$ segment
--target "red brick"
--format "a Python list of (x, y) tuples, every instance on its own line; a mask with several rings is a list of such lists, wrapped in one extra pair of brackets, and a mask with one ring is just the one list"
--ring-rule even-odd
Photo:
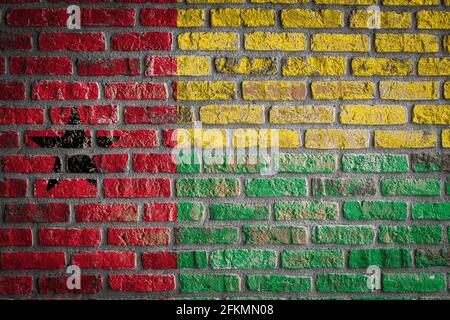
[(142, 264), (144, 269), (166, 270), (169, 269), (177, 269), (178, 261), (176, 252), (144, 252), (142, 255)]
[(168, 96), (167, 93), (167, 88), (165, 83), (139, 83), (112, 83), (104, 85), (105, 93), (105, 98), (113, 100), (166, 100)]
[(103, 287), (102, 276), (100, 275), (81, 275), (80, 282), (80, 289), (69, 289), (67, 285), (67, 281), (70, 276), (59, 276), (45, 277), (39, 278), (38, 286), (40, 294), (93, 294), (102, 291)]
[(69, 148), (80, 149), (89, 148), (91, 145), (91, 132), (88, 130), (25, 130), (25, 143), (28, 147), (33, 148)]
[(102, 33), (80, 33), (70, 32), (66, 33), (62, 32), (50, 33), (44, 33), (46, 32), (40, 34), (39, 39), (39, 46), (40, 50), (45, 51), (60, 51), (64, 50), (71, 51), (102, 51), (106, 50), (106, 44), (105, 35)]
[(172, 34), (168, 32), (151, 32), (143, 33), (133, 32), (131, 33), (127, 33), (115, 35), (112, 38), (112, 49), (116, 51), (146, 51), (150, 50), (167, 51), (171, 50), (172, 46)]
[(141, 74), (141, 70), (139, 58), (107, 58), (105, 59), (78, 59), (77, 65), (78, 69), (78, 74), (81, 76), (116, 76), (120, 75), (131, 76), (137, 76)]
[(158, 146), (157, 134), (155, 130), (98, 130), (97, 133), (97, 142), (98, 146), (106, 148), (153, 148)]
[(178, 208), (176, 203), (146, 203), (144, 209), (144, 216), (143, 220), (146, 222), (172, 222), (177, 221), (177, 212)]
[(130, 124), (177, 124), (177, 107), (173, 106), (149, 106), (145, 107), (135, 106), (126, 106), (124, 114), (124, 119), (125, 123)]
[(97, 155), (93, 156), (93, 160), (96, 165), (98, 172), (103, 173), (115, 173), (126, 172), (128, 163), (128, 154), (104, 154), (102, 155)]
[(117, 105), (95, 105), (93, 106), (79, 106), (73, 107), (69, 106), (65, 107), (52, 107), (50, 110), (50, 119), (53, 124), (66, 125), (70, 124), (73, 125), (83, 124), (90, 125), (108, 125), (117, 123), (119, 118), (119, 109)]
[(29, 75), (37, 74), (42, 75), (72, 75), (73, 72), (72, 67), (72, 62), (71, 58), (67, 57), (10, 57), (10, 70), (11, 74), (20, 75), (26, 74)]
[(77, 246), (98, 246), (101, 241), (101, 233), (100, 229), (95, 228), (91, 229), (76, 229), (48, 228), (40, 229), (38, 234), (39, 242), (40, 246), (65, 246), (70, 247)]
[[(35, 3), (41, 1), (39, 0), (0, 0), (0, 3)], [(62, 0), (60, 1), (64, 1), (66, 0)]]
[(72, 264), (79, 266), (82, 269), (103, 269), (112, 270), (131, 269), (135, 269), (136, 265), (136, 257), (134, 252), (100, 251), (102, 252), (84, 252), (74, 253), (72, 257)]
[(14, 131), (0, 131), (0, 148), (17, 148), (19, 145), (18, 137), (18, 133)]
[(27, 192), (28, 183), (27, 180), (17, 179), (7, 179), (5, 180), (0, 180), (0, 198), (4, 197), (8, 198), (12, 198), (25, 197)]
[(140, 21), (142, 26), (156, 26), (177, 27), (177, 9), (172, 9), (150, 8), (145, 8), (141, 10)]
[(9, 246), (32, 246), (32, 230), (29, 228), (0, 228), (0, 247)]
[(122, 9), (98, 8), (100, 9), (83, 8), (81, 11), (81, 26), (98, 27), (134, 27), (136, 14), (135, 9), (127, 8), (129, 9)]
[(157, 197), (168, 197), (171, 195), (170, 184), (170, 180), (163, 178), (126, 178), (120, 179), (114, 178), (104, 179), (104, 193), (106, 198), (134, 198)]
[(6, 72), (6, 58), (4, 57), (0, 57), (0, 74), (5, 74)]
[(44, 124), (44, 108), (30, 108), (8, 107), (0, 107), (0, 125), (17, 124), (25, 125), (26, 124)]
[(53, 81), (49, 81), (43, 80), (32, 84), (32, 99), (35, 100), (93, 100), (99, 98), (99, 88), (97, 83), (93, 82), (73, 82)]
[(8, 25), (12, 26), (21, 27), (49, 27), (51, 26), (66, 27), (68, 15), (65, 9), (37, 8), (35, 9), (11, 9), (7, 15), (6, 20)]
[(173, 275), (109, 275), (109, 284), (112, 290), (124, 292), (150, 292), (169, 291), (175, 289), (175, 280)]
[(166, 3), (176, 3), (180, 1), (178, 0), (116, 0), (116, 2), (121, 3), (161, 3), (159, 4)]
[(32, 276), (14, 276), (6, 275), (4, 276), (0, 276), (0, 295), (15, 295), (13, 294), (22, 295), (28, 295), (32, 293)]
[(108, 231), (108, 244), (112, 245), (121, 246), (152, 246), (169, 245), (169, 228), (109, 228)]
[(64, 252), (2, 252), (0, 256), (0, 269), (5, 270), (50, 270), (63, 269), (66, 263), (65, 254)]
[(75, 206), (76, 216), (76, 221), (79, 222), (138, 222), (138, 208), (136, 204), (82, 204)]
[(12, 223), (48, 223), (67, 222), (69, 221), (70, 209), (68, 204), (60, 203), (28, 203), (24, 204), (9, 204), (5, 206), (4, 216), (5, 222)]
[(163, 130), (163, 142), (164, 146), (171, 148), (175, 148), (177, 145), (178, 144), (177, 139), (177, 133), (176, 129), (170, 129), (168, 130)]
[(10, 173), (46, 173), (61, 172), (61, 161), (59, 157), (53, 156), (39, 156), (17, 155), (9, 155), (7, 156), (3, 156), (3, 171)]
[(177, 75), (177, 61), (175, 57), (159, 56), (150, 56), (152, 57), (147, 57), (146, 61), (145, 70), (145, 75), (153, 77), (154, 76), (173, 76)]
[(4, 82), (0, 82), (0, 100), (24, 100), (25, 98), (25, 83), (21, 82), (14, 82), (2, 81)]
[(133, 169), (135, 172), (146, 173), (177, 173), (177, 164), (173, 160), (171, 154), (133, 154)]
[(61, 179), (63, 180), (55, 179), (36, 179), (34, 185), (34, 193), (35, 197), (44, 198), (92, 198), (97, 197), (97, 181), (89, 179)]
[(22, 34), (7, 32), (0, 32), (0, 50), (31, 50), (32, 48), (32, 38), (31, 34)]

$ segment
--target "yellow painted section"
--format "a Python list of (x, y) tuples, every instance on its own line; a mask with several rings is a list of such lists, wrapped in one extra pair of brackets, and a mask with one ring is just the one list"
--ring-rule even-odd
[(281, 82), (273, 81), (243, 81), (242, 85), (243, 93), (243, 98), (246, 100), (302, 100), (306, 98), (306, 86), (305, 82), (299, 81), (279, 81)]
[(447, 53), (450, 52), (450, 36), (445, 36), (443, 41), (443, 45), (444, 49)]
[(402, 59), (380, 58), (353, 58), (351, 63), (353, 75), (362, 76), (372, 76), (376, 75), (383, 76), (404, 76), (413, 74), (413, 65), (411, 59)]
[(314, 51), (320, 51), (331, 52), (335, 51), (348, 52), (368, 52), (370, 47), (369, 38), (367, 35), (357, 34), (338, 34), (324, 33), (322, 34), (315, 34), (311, 36), (311, 49)]
[(264, 119), (264, 106), (260, 105), (209, 105), (200, 107), (200, 119), (202, 123), (207, 124), (237, 124), (235, 123), (244, 124), (263, 124), (265, 120)]
[(314, 57), (289, 57), (284, 64), (282, 68), (282, 74), (285, 76), (332, 76), (345, 75), (346, 65), (346, 61), (345, 57), (329, 56), (318, 56)]
[(450, 99), (450, 81), (449, 83), (448, 81), (444, 83), (444, 98), (446, 99)]
[(303, 4), (308, 3), (311, 1), (309, 0), (250, 0), (251, 3), (263, 3), (282, 4)]
[[(243, 3), (246, 1), (244, 0), (186, 0), (188, 4), (189, 3), (202, 3), (219, 4), (230, 4), (239, 3)], [(180, 0), (179, 2), (181, 2)]]
[(236, 83), (231, 81), (218, 81), (214, 82), (202, 81), (177, 81), (176, 86), (177, 87), (176, 98), (178, 100), (227, 100), (234, 99), (236, 95)]
[(210, 57), (206, 56), (176, 56), (177, 64), (177, 74), (181, 76), (205, 76), (211, 74), (211, 61)]
[(367, 28), (372, 29), (379, 26), (382, 29), (400, 29), (409, 28), (412, 26), (412, 22), (411, 13), (407, 12), (400, 12), (400, 13), (389, 11), (384, 11), (380, 12), (379, 17), (379, 22), (378, 22), (376, 13), (372, 10), (373, 11), (360, 10), (356, 10), (350, 14), (350, 28)]
[(276, 74), (276, 60), (269, 58), (257, 58), (244, 57), (242, 58), (235, 58), (231, 59), (227, 58), (215, 58), (215, 64), (216, 70), (221, 73), (230, 74), (258, 75)]
[(275, 25), (275, 11), (267, 9), (251, 9), (229, 8), (224, 9), (211, 9), (211, 23), (213, 27), (258, 27), (271, 26)]
[(317, 4), (328, 4), (347, 5), (367, 5), (376, 4), (376, 0), (314, 0), (314, 3)]
[(359, 81), (318, 81), (311, 84), (312, 95), (314, 99), (322, 100), (324, 99), (328, 100), (341, 99), (345, 100), (366, 99), (370, 99), (374, 98), (375, 90), (375, 84), (371, 82)]
[(380, 81), (379, 86), (381, 99), (390, 100), (435, 100), (439, 99), (439, 81), (422, 81), (424, 82), (416, 81), (407, 82), (395, 81)]
[(266, 148), (270, 147), (289, 148), (297, 148), (301, 146), (301, 142), (300, 137), (298, 132), (294, 130), (272, 129), (236, 129), (233, 133), (233, 147), (238, 148), (244, 148), (259, 147)]
[(282, 26), (285, 28), (338, 28), (344, 26), (344, 15), (342, 11), (325, 9), (316, 11), (305, 9), (288, 9), (281, 11), (281, 16)]
[(450, 105), (415, 105), (413, 109), (413, 122), (423, 124), (450, 124)]
[(279, 32), (281, 33), (263, 32), (253, 32), (245, 35), (245, 42), (244, 46), (246, 50), (253, 50), (268, 51), (272, 50), (289, 51), (304, 51), (306, 48), (306, 39), (304, 33), (287, 33)]
[(443, 58), (420, 58), (418, 65), (418, 74), (422, 76), (450, 76), (450, 59), (448, 56)]
[(383, 0), (383, 5), (394, 6), (417, 6), (434, 5), (438, 5), (440, 2), (440, 0)]
[(226, 131), (223, 129), (202, 129), (199, 128), (195, 129), (176, 129), (177, 139), (177, 148), (189, 148), (193, 146), (204, 148), (222, 148), (226, 147), (227, 140), (226, 137)]
[(436, 144), (436, 133), (432, 131), (427, 131), (419, 130), (415, 131), (393, 130), (377, 130), (374, 135), (375, 147), (380, 148), (433, 148)]
[(416, 13), (417, 21), (417, 27), (420, 29), (450, 29), (450, 12), (446, 11), (439, 11), (437, 10), (429, 11), (423, 10), (425, 11), (420, 11)]
[(305, 134), (305, 147), (311, 149), (355, 149), (368, 148), (369, 144), (370, 132), (367, 130), (353, 130), (331, 129), (308, 129)]
[(270, 112), (270, 123), (275, 124), (309, 124), (332, 123), (335, 121), (334, 111), (334, 107), (330, 106), (321, 106), (311, 105), (309, 106), (275, 106), (271, 107)]
[(428, 34), (375, 34), (375, 47), (377, 52), (409, 52), (413, 53), (434, 52), (439, 52), (438, 38), (436, 35)]
[(177, 9), (177, 27), (199, 27), (204, 26), (205, 22), (205, 11), (200, 9)]
[(447, 129), (442, 131), (442, 146), (445, 148), (450, 148), (450, 130)]
[(341, 105), (341, 111), (339, 116), (341, 124), (366, 125), (385, 125), (406, 124), (408, 120), (408, 115), (407, 110), (404, 106), (394, 105)]
[(215, 32), (187, 32), (178, 35), (178, 48), (181, 50), (239, 50), (239, 36), (237, 33)]

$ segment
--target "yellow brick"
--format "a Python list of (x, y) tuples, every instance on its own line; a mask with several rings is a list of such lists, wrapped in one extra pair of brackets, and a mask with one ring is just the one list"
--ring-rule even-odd
[(264, 106), (260, 105), (208, 105), (200, 107), (200, 119), (202, 123), (207, 124), (233, 124), (237, 123), (244, 124), (264, 124)]
[(450, 105), (415, 105), (413, 109), (413, 122), (423, 124), (450, 124)]
[(379, 85), (380, 89), (380, 95), (381, 99), (390, 100), (435, 100), (439, 99), (439, 82), (435, 81), (426, 81), (422, 82), (416, 81), (407, 82), (393, 81), (380, 81)]
[(213, 27), (256, 27), (271, 26), (275, 25), (275, 11), (266, 9), (249, 9), (229, 8), (224, 9), (211, 9), (211, 23)]
[(421, 130), (413, 131), (387, 130), (382, 131), (380, 130), (376, 130), (374, 135), (375, 147), (380, 148), (390, 148), (388, 149), (397, 148), (433, 148), (436, 144), (436, 133), (432, 131), (425, 131)]
[(422, 76), (450, 76), (450, 59), (448, 56), (443, 58), (420, 58), (418, 65), (418, 74)]
[(230, 74), (259, 75), (273, 75), (277, 73), (277, 61), (273, 58), (246, 57), (238, 58), (232, 58), (225, 57), (221, 58), (215, 58), (215, 64), (216, 70), (221, 73)]
[(369, 144), (370, 132), (367, 130), (351, 130), (331, 129), (327, 130), (321, 129), (310, 129), (306, 131), (305, 138), (305, 147), (312, 149), (355, 149), (368, 148)]
[(285, 76), (331, 76), (345, 75), (346, 65), (346, 61), (345, 57), (319, 56), (314, 57), (292, 57), (288, 58), (282, 68), (282, 74)]
[(301, 100), (305, 99), (306, 95), (306, 86), (304, 82), (300, 81), (283, 81), (279, 82), (275, 81), (245, 81), (242, 83), (243, 95), (244, 100)]
[(316, 11), (304, 9), (289, 9), (287, 10), (282, 10), (281, 13), (282, 26), (285, 28), (338, 28), (344, 26), (344, 15), (342, 11), (334, 10), (322, 10)]
[(407, 123), (408, 114), (406, 108), (402, 106), (394, 105), (341, 105), (340, 120), (341, 124), (368, 125), (386, 125), (403, 124)]
[(178, 48), (181, 50), (239, 50), (239, 35), (235, 33), (213, 32), (197, 32), (191, 33), (187, 32), (178, 35)]
[(441, 0), (383, 0), (383, 5), (392, 6), (416, 6), (435, 5), (439, 5), (440, 1)]
[(444, 98), (446, 99), (450, 99), (450, 81), (449, 83), (448, 81), (444, 83)]
[(446, 6), (450, 6), (450, 0), (445, 0), (444, 3)]
[[(243, 3), (246, 1), (244, 0), (187, 0), (187, 3), (204, 3), (217, 4), (221, 3), (222, 4), (241, 3)], [(178, 2), (182, 2), (179, 0), (178, 0)]]
[(225, 100), (234, 99), (236, 96), (236, 83), (229, 81), (218, 81), (214, 82), (202, 81), (177, 81), (176, 83), (175, 94), (176, 100)]
[(375, 47), (377, 52), (438, 52), (439, 50), (438, 39), (436, 35), (426, 34), (376, 34), (375, 39)]
[(411, 60), (407, 59), (374, 58), (353, 58), (351, 63), (353, 75), (362, 76), (372, 76), (376, 75), (383, 76), (398, 76), (413, 75), (413, 66)]
[[(379, 27), (382, 29), (397, 29), (410, 28), (412, 24), (411, 15), (409, 12), (401, 12), (401, 13), (382, 11), (384, 12), (380, 12), (379, 19)], [(351, 13), (350, 20), (350, 28), (365, 28), (374, 29), (378, 28), (375, 11), (357, 10)]]
[(450, 148), (450, 130), (447, 129), (442, 131), (442, 146), (445, 148)]
[(339, 99), (347, 100), (360, 99), (373, 99), (375, 91), (375, 87), (374, 83), (370, 82), (356, 81), (318, 81), (311, 84), (312, 95), (314, 99), (326, 99), (330, 100)]
[(194, 129), (176, 129), (177, 144), (176, 148), (188, 148), (194, 146), (204, 148), (223, 148), (227, 146), (226, 133), (224, 129), (203, 129), (198, 128)]
[(298, 132), (294, 130), (272, 129), (236, 129), (233, 133), (233, 147), (238, 148), (244, 148), (259, 147), (266, 148), (270, 147), (289, 148), (296, 148), (300, 147), (301, 143), (300, 136)]
[(357, 34), (331, 34), (327, 33), (325, 34), (316, 34), (312, 35), (311, 44), (311, 49), (314, 51), (331, 51), (354, 52), (368, 52), (370, 47), (369, 42), (369, 38), (367, 35)]
[(310, 0), (252, 0), (249, 2), (254, 3), (264, 3), (281, 4), (300, 4), (309, 3)]
[(447, 53), (450, 52), (450, 36), (445, 36), (443, 40), (443, 45), (444, 49)]
[(181, 76), (203, 76), (211, 74), (211, 64), (210, 57), (206, 56), (176, 56), (177, 64), (177, 74)]
[(244, 45), (246, 50), (257, 50), (266, 51), (270, 50), (291, 51), (304, 51), (306, 48), (306, 39), (304, 34), (300, 33), (282, 33), (260, 32), (256, 32), (245, 35), (245, 43)]
[(270, 123), (277, 124), (310, 124), (333, 123), (335, 120), (334, 112), (334, 108), (330, 106), (321, 106), (311, 105), (309, 106), (275, 106), (271, 107), (270, 112)]
[(204, 10), (198, 9), (177, 9), (177, 27), (199, 27), (204, 26), (205, 22), (205, 14)]
[(377, 0), (314, 0), (314, 3), (317, 4), (328, 4), (347, 5), (367, 5), (376, 4), (377, 2)]
[(446, 11), (440, 11), (434, 10), (436, 11), (420, 11), (416, 13), (417, 21), (417, 25), (418, 29), (450, 29), (450, 12)]

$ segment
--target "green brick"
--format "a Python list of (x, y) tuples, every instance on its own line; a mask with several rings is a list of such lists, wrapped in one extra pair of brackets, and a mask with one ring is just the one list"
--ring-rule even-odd
[(344, 292), (348, 293), (371, 292), (367, 284), (368, 277), (367, 275), (351, 274), (318, 274), (316, 280), (316, 287), (318, 292)]
[(450, 248), (444, 248), (440, 250), (428, 249), (420, 249), (416, 250), (416, 263), (417, 267), (421, 268), (434, 267), (450, 267)]
[(403, 297), (395, 296), (366, 296), (362, 297), (353, 297), (352, 300), (372, 300), (376, 301), (389, 300), (414, 300), (410, 297), (406, 297), (402, 296)]
[(391, 243), (404, 244), (438, 244), (442, 242), (442, 227), (435, 225), (431, 226), (416, 225), (412, 226), (379, 226), (379, 237), (381, 243), (386, 243), (393, 244)]
[(450, 154), (430, 153), (422, 153), (420, 154), (412, 154), (411, 156), (412, 168), (414, 172), (422, 173), (423, 172), (439, 172), (443, 171), (446, 172), (450, 171)]
[(377, 183), (375, 179), (371, 178), (362, 179), (358, 178), (331, 178), (327, 179), (321, 178), (312, 178), (312, 194), (315, 196), (361, 196), (376, 195), (376, 187)]
[(279, 292), (307, 292), (311, 291), (311, 278), (309, 277), (283, 276), (285, 275), (247, 275), (247, 286), (250, 291), (256, 291)]
[(308, 249), (306, 250), (286, 250), (281, 253), (281, 266), (287, 269), (310, 268), (344, 268), (344, 254), (342, 250), (338, 249)]
[(351, 202), (344, 202), (343, 208), (344, 218), (348, 220), (407, 220), (407, 202), (381, 201), (353, 201)]
[(247, 196), (267, 197), (280, 196), (305, 196), (307, 193), (307, 179), (303, 178), (260, 178), (256, 179), (250, 179), (246, 180), (245, 185), (245, 192)]
[(306, 237), (306, 228), (304, 227), (282, 225), (278, 226), (256, 225), (244, 225), (243, 229), (245, 237), (245, 243), (250, 244), (305, 244), (307, 240)]
[(381, 192), (383, 196), (439, 196), (440, 192), (441, 184), (439, 179), (428, 179), (424, 178), (422, 179), (400, 178), (387, 178), (381, 180)]
[(413, 204), (412, 209), (412, 215), (413, 219), (418, 220), (450, 220), (450, 202), (436, 202), (434, 203), (419, 203)]
[(339, 205), (335, 202), (306, 201), (291, 201), (289, 202), (275, 202), (274, 207), (275, 220), (336, 220), (339, 214)]
[(273, 269), (276, 267), (277, 255), (275, 251), (271, 250), (245, 249), (229, 249), (225, 250), (219, 250), (211, 252), (210, 257), (210, 264), (212, 269), (257, 269), (268, 268)]
[(349, 256), (348, 260), (350, 268), (367, 268), (370, 266), (375, 265), (381, 268), (408, 268), (412, 267), (412, 254), (411, 250), (403, 249), (390, 248), (388, 249), (357, 249), (349, 251)]
[(268, 206), (264, 205), (252, 204), (242, 204), (222, 203), (220, 204), (211, 204), (209, 208), (210, 219), (213, 220), (261, 220), (268, 219), (269, 215), (269, 211)]
[(336, 156), (332, 154), (280, 154), (278, 158), (278, 162), (277, 171), (281, 173), (330, 173), (336, 171)]
[(177, 221), (198, 221), (203, 219), (203, 204), (201, 203), (184, 202), (181, 202), (177, 203)]
[(205, 173), (259, 173), (267, 171), (270, 167), (271, 164), (269, 155), (258, 155), (238, 155), (234, 156), (220, 155), (216, 155), (212, 157), (205, 157), (204, 162), (204, 169)]
[(237, 196), (240, 190), (239, 185), (239, 179), (223, 178), (207, 178), (201, 179), (183, 178), (181, 179), (177, 179), (176, 184), (176, 191), (178, 197), (228, 197)]
[(382, 274), (382, 287), (384, 292), (395, 292), (399, 293), (414, 292), (439, 292), (445, 290), (446, 286), (445, 280), (445, 276), (440, 273), (424, 274), (418, 274), (405, 273), (401, 274)]
[(180, 152), (178, 155), (177, 160), (177, 173), (200, 173), (200, 168), (201, 166), (199, 156), (193, 153), (187, 153), (185, 154)]
[(367, 173), (391, 173), (408, 172), (408, 161), (406, 156), (400, 155), (369, 154), (363, 155), (347, 154), (342, 156), (342, 169), (344, 172)]
[(314, 226), (312, 233), (312, 242), (320, 244), (334, 244), (355, 245), (370, 244), (374, 243), (375, 237), (375, 232), (372, 226)]
[(207, 268), (207, 253), (204, 251), (192, 251), (190, 252), (179, 252), (177, 255), (177, 261), (178, 269), (191, 268), (198, 269), (202, 269)]
[(181, 244), (200, 244), (204, 245), (225, 244), (231, 244), (236, 243), (238, 236), (238, 232), (236, 228), (216, 227), (183, 227), (175, 229), (175, 235), (176, 243)]
[(181, 292), (185, 293), (208, 292), (236, 292), (240, 291), (240, 279), (238, 275), (223, 275), (215, 274), (211, 275), (189, 274), (180, 274), (179, 277), (180, 284), (180, 288)]

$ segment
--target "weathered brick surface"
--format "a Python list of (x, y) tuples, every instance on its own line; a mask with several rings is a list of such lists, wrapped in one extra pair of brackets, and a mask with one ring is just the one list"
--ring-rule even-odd
[[(448, 298), (450, 257), (450, 55), (449, 0), (69, 0), (1, 0), (0, 47), (0, 298), (154, 299), (213, 298), (343, 299)], [(66, 25), (68, 4), (81, 6), (81, 29), (69, 30)], [(82, 269), (81, 289), (71, 290), (66, 285), (68, 265), (77, 265)], [(367, 286), (367, 267), (379, 266), (382, 274), (381, 290), (373, 291)]]

